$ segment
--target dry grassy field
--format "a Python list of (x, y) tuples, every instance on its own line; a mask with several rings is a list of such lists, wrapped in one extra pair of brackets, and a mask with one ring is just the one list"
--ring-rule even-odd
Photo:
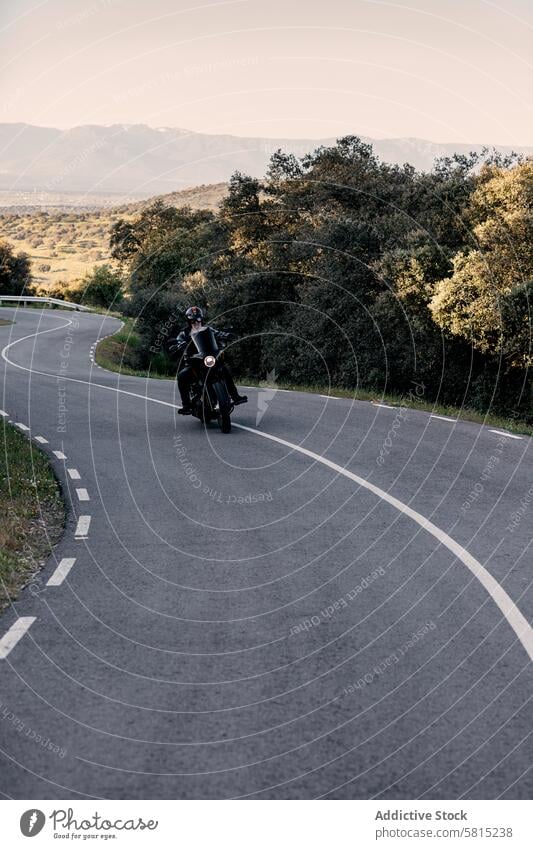
[[(68, 206), (74, 198), (56, 196), (48, 199), (39, 194), (39, 205), (35, 208), (21, 205), (21, 198), (14, 198), (19, 202), (0, 207), (0, 238), (8, 241), (16, 250), (28, 253), (32, 261), (32, 271), (35, 283), (43, 289), (82, 278), (95, 264), (100, 264), (109, 259), (109, 236), (112, 225), (120, 218), (132, 218), (152, 202), (154, 198), (113, 206), (107, 197), (102, 208), (94, 208), (94, 199), (79, 197), (77, 205)], [(177, 206), (189, 205), (194, 209), (206, 208), (215, 210), (227, 191), (227, 184), (223, 183), (196, 187), (161, 196), (167, 204)]]

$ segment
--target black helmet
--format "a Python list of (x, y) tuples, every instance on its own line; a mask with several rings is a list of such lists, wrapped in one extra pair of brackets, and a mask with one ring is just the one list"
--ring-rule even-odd
[(188, 322), (199, 321), (203, 321), (204, 316), (202, 309), (196, 306), (192, 306), (187, 309), (185, 315)]

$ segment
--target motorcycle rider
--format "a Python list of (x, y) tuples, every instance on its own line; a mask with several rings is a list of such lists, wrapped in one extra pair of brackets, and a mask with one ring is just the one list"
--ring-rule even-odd
[[(197, 352), (191, 338), (191, 333), (199, 330), (204, 326), (204, 315), (200, 307), (190, 306), (186, 312), (187, 326), (182, 329), (176, 339), (177, 352), (180, 359), (187, 363), (187, 356)], [(190, 415), (192, 411), (190, 392), (191, 385), (195, 378), (193, 368), (187, 364), (178, 372), (177, 380), (182, 402), (182, 408), (177, 412), (182, 415)], [(231, 400), (234, 406), (247, 402), (247, 396), (239, 394), (230, 371), (226, 364), (221, 365), (222, 370)], [(225, 339), (228, 334), (211, 327), (217, 341)]]

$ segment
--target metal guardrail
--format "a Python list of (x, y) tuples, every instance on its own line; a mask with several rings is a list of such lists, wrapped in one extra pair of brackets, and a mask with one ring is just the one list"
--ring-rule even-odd
[(66, 308), (70, 308), (79, 311), (86, 311), (90, 312), (93, 310), (89, 307), (55, 298), (50, 297), (30, 296), (10, 296), (0, 294), (0, 304), (3, 302), (15, 302), (24, 304), (29, 303), (46, 303)]

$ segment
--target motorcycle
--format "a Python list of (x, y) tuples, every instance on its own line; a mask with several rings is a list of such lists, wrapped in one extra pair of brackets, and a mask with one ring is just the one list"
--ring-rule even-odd
[[(196, 353), (188, 356), (187, 362), (193, 369), (195, 379), (191, 386), (191, 398), (192, 414), (205, 424), (213, 420), (217, 420), (222, 433), (231, 433), (231, 414), (234, 408), (226, 383), (222, 367), (224, 355), (223, 349), (219, 347), (215, 335), (210, 327), (206, 326), (197, 331), (191, 333), (190, 337), (196, 349)], [(224, 333), (219, 331), (217, 335), (220, 340), (224, 341), (230, 337), (230, 333)]]

